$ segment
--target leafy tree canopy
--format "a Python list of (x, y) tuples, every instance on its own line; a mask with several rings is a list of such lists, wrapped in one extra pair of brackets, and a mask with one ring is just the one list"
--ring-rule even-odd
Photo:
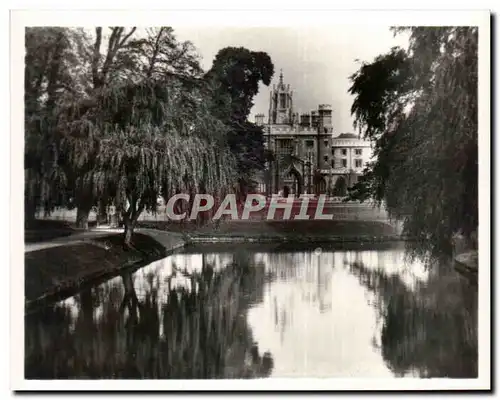
[(477, 27), (452, 27), (440, 28), (424, 27), (403, 29), (410, 32), (409, 50), (393, 49), (388, 54), (380, 56), (371, 63), (363, 64), (351, 78), (352, 85), (349, 91), (354, 97), (352, 111), (357, 126), (374, 145), (376, 161), (368, 166), (364, 175), (350, 192), (353, 199), (365, 200), (370, 197), (384, 203), (392, 216), (404, 220), (404, 232), (418, 240), (413, 249), (418, 253), (449, 250), (455, 233), (469, 235), (476, 230), (478, 221), (477, 182)]
[(255, 171), (263, 168), (265, 160), (262, 129), (247, 120), (253, 105), (253, 98), (258, 92), (260, 82), (269, 86), (274, 72), (274, 66), (268, 54), (264, 52), (255, 52), (242, 47), (226, 47), (218, 52), (213, 62), (213, 67), (205, 74), (205, 79), (211, 82), (216, 91), (216, 99), (213, 103), (213, 113), (222, 120), (227, 121), (231, 129), (228, 134), (228, 143), (231, 150), (237, 159), (238, 170), (240, 174), (240, 181), (243, 185), (250, 180), (252, 175)]
[(129, 83), (103, 90), (81, 118), (67, 122), (62, 115), (60, 128), (61, 142), (69, 164), (84, 172), (79, 179), (81, 187), (88, 187), (96, 198), (112, 198), (132, 228), (142, 210), (156, 211), (157, 197), (163, 195), (167, 198), (181, 190), (189, 190), (216, 193), (229, 186), (233, 180), (233, 162), (224, 140), (227, 129), (223, 123), (211, 115), (205, 104), (206, 87), (200, 87), (196, 90), (185, 90), (184, 85), (181, 81), (170, 80), (170, 82), (149, 79), (138, 83)]
[(226, 47), (218, 52), (213, 62), (213, 66), (206, 74), (207, 79), (213, 79), (220, 83), (220, 91), (230, 96), (231, 101), (230, 105), (231, 119), (241, 121), (246, 120), (253, 105), (253, 98), (258, 92), (260, 81), (266, 86), (270, 84), (274, 71), (274, 66), (268, 54), (264, 52), (254, 52), (242, 47), (238, 48), (232, 47)]

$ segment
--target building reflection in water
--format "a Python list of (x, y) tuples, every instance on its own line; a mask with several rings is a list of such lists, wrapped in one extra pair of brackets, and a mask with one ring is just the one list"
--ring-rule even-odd
[(114, 378), (134, 377), (159, 378), (220, 378), (305, 376), (310, 377), (354, 377), (431, 376), (474, 377), (477, 373), (477, 294), (464, 286), (445, 262), (429, 266), (406, 260), (402, 247), (382, 250), (274, 251), (260, 253), (253, 250), (224, 253), (177, 254), (154, 263), (140, 270), (113, 279), (26, 320), (26, 375), (33, 378), (75, 377)]
[(365, 301), (364, 290), (357, 280), (343, 265), (356, 255), (349, 252), (311, 252), (302, 253), (266, 254), (259, 255), (274, 279), (265, 286), (263, 302), (255, 305), (249, 312), (249, 320), (254, 336), (262, 348), (271, 352), (275, 361), (274, 377), (303, 376), (323, 377), (374, 376), (392, 376), (378, 351), (372, 345), (372, 336), (377, 323), (373, 309)]
[(402, 248), (389, 250), (369, 251), (349, 251), (266, 254), (258, 255), (274, 279), (265, 286), (263, 302), (255, 305), (249, 312), (249, 320), (255, 337), (262, 349), (272, 352), (275, 362), (274, 376), (287, 377), (291, 376), (358, 377), (380, 376), (473, 377), (477, 375), (477, 320), (475, 316), (474, 289), (465, 285), (447, 263), (425, 265), (418, 260), (408, 261)]

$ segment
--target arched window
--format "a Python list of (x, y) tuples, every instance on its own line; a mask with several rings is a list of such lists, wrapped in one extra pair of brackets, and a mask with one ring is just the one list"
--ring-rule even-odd
[(319, 188), (319, 193), (326, 193), (327, 186), (326, 181), (324, 177), (321, 177), (320, 181), (319, 179), (319, 183), (318, 190)]
[(286, 95), (287, 94), (284, 93), (280, 94), (280, 108), (286, 108)]
[(303, 189), (303, 185), (302, 178), (299, 172), (294, 168), (293, 167), (287, 175), (286, 180), (289, 192), (291, 193), (297, 196), (297, 195), (302, 194)]

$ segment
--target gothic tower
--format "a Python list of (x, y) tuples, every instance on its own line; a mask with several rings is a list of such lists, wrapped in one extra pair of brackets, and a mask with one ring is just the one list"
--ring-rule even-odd
[(269, 120), (270, 118), (269, 124), (293, 124), (293, 91), (290, 90), (290, 85), (285, 85), (283, 82), (283, 74), (281, 70), (280, 72), (279, 82), (277, 86), (273, 84), (273, 89), (270, 93)]
[(328, 104), (320, 104), (318, 108), (317, 117), (318, 146), (318, 167), (321, 169), (330, 169), (332, 165), (332, 156), (331, 152), (332, 136), (332, 107)]
[(333, 132), (332, 125), (332, 109), (331, 105), (327, 104), (320, 104), (318, 110), (318, 127), (320, 131), (320, 133), (331, 133)]

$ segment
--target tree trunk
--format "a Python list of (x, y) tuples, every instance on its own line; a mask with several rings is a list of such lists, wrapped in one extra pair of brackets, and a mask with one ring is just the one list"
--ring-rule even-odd
[(125, 229), (124, 232), (124, 246), (128, 248), (132, 247), (132, 239), (133, 231), (140, 215), (144, 209), (144, 203), (140, 202), (136, 209), (137, 199), (132, 197), (129, 207), (127, 211), (123, 213), (123, 220)]
[(25, 203), (25, 227), (29, 227), (33, 226), (36, 219), (36, 206), (35, 202), (30, 199), (28, 199)]
[(50, 215), (50, 205), (47, 200), (46, 202), (45, 200), (44, 205), (44, 218), (48, 218)]
[(89, 229), (88, 223), (89, 215), (92, 208), (93, 200), (91, 196), (87, 193), (83, 192), (83, 190), (80, 190), (80, 193), (76, 196), (75, 200), (75, 204), (77, 208), (76, 227), (82, 229)]
[(98, 205), (98, 213), (97, 218), (98, 224), (106, 224), (108, 223), (107, 206), (105, 201), (101, 200), (99, 200)]
[(124, 233), (124, 244), (127, 248), (132, 246), (132, 239), (133, 231), (135, 226), (135, 222), (130, 220), (129, 218), (125, 218), (124, 223), (125, 228)]
[(86, 229), (88, 229), (88, 220), (90, 212), (91, 207), (85, 206), (78, 206), (77, 211), (76, 224), (77, 228)]

